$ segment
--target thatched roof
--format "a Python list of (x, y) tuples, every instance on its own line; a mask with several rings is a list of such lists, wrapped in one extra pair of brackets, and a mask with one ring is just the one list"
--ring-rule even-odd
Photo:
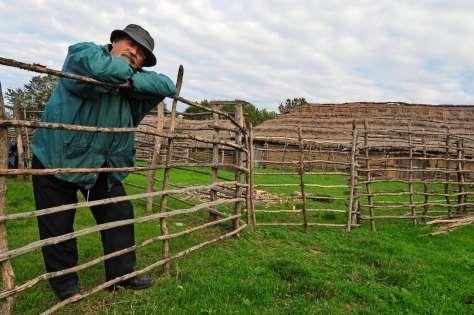
[[(333, 104), (307, 104), (296, 108), (289, 113), (280, 115), (273, 119), (263, 123), (254, 128), (254, 134), (256, 142), (263, 142), (265, 137), (288, 137), (297, 138), (297, 126), (302, 127), (303, 138), (339, 143), (343, 145), (351, 142), (351, 134), (352, 126), (354, 119), (359, 130), (364, 130), (364, 121), (367, 121), (369, 130), (395, 131), (393, 130), (407, 131), (409, 127), (413, 131), (432, 133), (446, 133), (448, 128), (450, 133), (474, 138), (474, 106), (434, 105), (426, 105), (388, 102), (384, 103), (357, 102), (353, 103)], [(440, 142), (442, 137), (433, 135), (426, 137), (428, 141)], [(378, 141), (373, 138), (371, 145), (386, 142), (389, 138), (379, 137)], [(390, 141), (390, 146), (406, 145), (406, 141)], [(286, 142), (275, 139), (275, 142)]]
[[(193, 135), (194, 136), (211, 140), (213, 139), (214, 131), (212, 127), (214, 120), (192, 120), (177, 118), (176, 131), (178, 133)], [(138, 157), (148, 157), (154, 145), (154, 136), (137, 133), (135, 137)], [(212, 144), (191, 140), (176, 140), (174, 145), (178, 147), (197, 148), (212, 148)], [(155, 128), (157, 124), (157, 115), (147, 115), (142, 121), (139, 127), (151, 127)], [(219, 134), (220, 140), (231, 141), (234, 136), (233, 132), (226, 130), (220, 130)], [(235, 128), (229, 120), (217, 120), (218, 126), (230, 129)], [(165, 117), (164, 128), (163, 132), (168, 132), (170, 121), (169, 117)]]

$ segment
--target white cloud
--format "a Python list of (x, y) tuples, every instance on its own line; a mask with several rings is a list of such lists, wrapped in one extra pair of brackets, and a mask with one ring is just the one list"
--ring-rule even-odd
[[(111, 30), (133, 23), (143, 24), (157, 39), (158, 65), (153, 69), (174, 76), (180, 63), (186, 68), (182, 96), (193, 99), (229, 99), (240, 98), (275, 110), (280, 102), (289, 97), (303, 97), (314, 102), (341, 102), (358, 100), (399, 101), (429, 103), (474, 104), (474, 67), (472, 55), (474, 48), (474, 2), (465, 0), (451, 1), (368, 0), (352, 1), (222, 1), (214, 0), (168, 1), (126, 1), (103, 2), (25, 1), (0, 1), (0, 56), (28, 62), (36, 62), (60, 69), (68, 45), (81, 41), (107, 42)], [(17, 70), (0, 67), (0, 79), (4, 87), (21, 86), (30, 75)]]

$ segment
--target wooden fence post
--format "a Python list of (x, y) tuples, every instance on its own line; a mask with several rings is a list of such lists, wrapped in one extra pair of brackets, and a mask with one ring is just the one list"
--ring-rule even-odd
[(352, 224), (353, 208), (356, 179), (355, 180), (356, 172), (356, 159), (355, 159), (357, 143), (357, 129), (355, 128), (355, 124), (353, 124), (352, 133), (353, 137), (352, 138), (351, 161), (350, 168), (351, 179), (350, 177), (350, 191), (348, 207), (347, 216), (347, 230), (351, 232)]
[[(168, 190), (169, 186), (172, 159), (173, 151), (173, 135), (175, 130), (176, 124), (176, 111), (177, 99), (175, 98), (172, 103), (169, 131), (170, 136), (167, 140), (167, 147), (165, 167), (164, 171), (162, 189), (164, 191)], [(178, 96), (182, 85), (183, 75), (184, 70), (182, 65), (180, 65), (178, 73), (176, 85), (177, 94)], [(160, 204), (160, 212), (167, 212), (167, 194), (164, 194), (161, 199)], [(163, 240), (163, 259), (169, 258), (169, 240)], [(166, 221), (163, 217), (160, 221), (161, 235), (168, 235), (168, 229)], [(165, 276), (170, 276), (170, 263), (168, 262), (163, 265), (163, 271)]]
[(254, 196), (253, 175), (253, 130), (252, 123), (248, 122), (247, 125), (248, 136), (247, 139), (247, 168), (249, 171), (247, 174), (247, 215), (247, 219), (248, 223), (252, 228), (255, 232), (256, 227), (255, 204)]
[[(14, 288), (15, 276), (11, 264), (9, 260), (6, 260), (1, 263), (2, 281), (2, 290), (8, 290)], [(8, 135), (7, 128), (0, 128), (0, 168), (4, 169), (8, 168), (8, 147), (7, 143), (8, 139)], [(5, 176), (0, 176), (0, 216), (6, 215), (6, 201), (7, 185)], [(8, 251), (8, 245), (7, 228), (5, 222), (0, 222), (0, 254)], [(7, 315), (11, 314), (13, 306), (13, 297), (8, 297), (3, 302), (0, 309), (1, 313)], [(0, 119), (5, 119), (5, 107), (1, 84), (0, 82)]]
[(413, 224), (417, 224), (416, 213), (416, 209), (414, 205), (414, 201), (413, 170), (413, 147), (412, 134), (411, 121), (408, 126), (408, 135), (409, 157), (409, 179), (408, 177), (409, 182), (408, 187), (409, 185), (409, 201), (411, 214), (413, 222)]
[[(427, 159), (426, 137), (425, 135), (424, 135), (422, 137), (423, 154), (423, 158), (425, 159), (423, 162), (423, 169), (422, 173), (423, 189), (424, 197), (423, 216), (426, 216), (428, 212), (429, 208), (428, 203), (429, 199), (428, 192), (428, 183), (427, 185), (426, 181), (428, 178), (426, 170), (429, 166), (429, 162)], [(423, 132), (424, 133), (424, 129)]]
[(366, 119), (364, 122), (364, 129), (365, 133), (364, 138), (364, 145), (365, 149), (364, 149), (366, 161), (366, 184), (367, 198), (370, 218), (371, 228), (372, 231), (376, 231), (376, 227), (374, 215), (373, 198), (372, 194), (370, 181), (372, 180), (370, 166), (370, 161), (368, 133), (369, 133), (368, 125), (368, 121)]
[[(235, 174), (236, 187), (235, 190), (235, 198), (241, 198), (243, 189), (241, 185), (242, 183), (242, 172), (238, 169), (236, 169)], [(242, 128), (244, 125), (244, 121), (243, 104), (238, 102), (235, 106), (235, 119)], [(235, 149), (235, 155), (234, 164), (242, 169), (243, 164), (242, 157), (242, 153), (239, 149)], [(234, 215), (241, 215), (242, 202), (240, 201), (236, 201), (234, 207)], [(243, 138), (242, 130), (239, 129), (235, 136), (235, 140), (237, 145), (242, 145), (242, 136)], [(234, 219), (233, 225), (234, 231), (240, 227), (240, 216)], [(238, 236), (238, 234), (235, 235)]]
[(446, 170), (445, 179), (444, 190), (446, 203), (448, 206), (448, 217), (451, 218), (452, 214), (452, 207), (449, 205), (451, 204), (449, 194), (449, 189), (450, 175), (449, 171), (450, 161), (449, 163), (450, 155), (450, 147), (449, 149), (450, 143), (450, 132), (449, 127), (446, 127), (446, 139), (445, 146), (446, 144), (445, 159), (445, 172)]
[[(211, 176), (212, 184), (218, 183), (218, 170), (217, 166), (219, 163), (219, 144), (213, 142), (212, 151), (212, 162), (213, 166), (211, 168)], [(219, 115), (217, 113), (213, 113), (213, 128), (214, 126), (213, 135), (213, 141), (219, 141), (220, 139), (218, 124)], [(215, 189), (211, 189), (210, 193), (210, 197), (211, 201), (217, 200), (217, 192)], [(213, 221), (218, 219), (218, 215), (209, 211), (209, 219)], [(212, 107), (214, 110), (218, 109), (218, 105), (213, 103)]]
[[(18, 157), (18, 164), (17, 168), (20, 169), (24, 169), (25, 165), (24, 160), (24, 151), (23, 138), (22, 134), (23, 128), (15, 128), (16, 134), (17, 155)], [(22, 105), (17, 102), (16, 101), (13, 108), (14, 114), (14, 118), (18, 120), (22, 120), (22, 111), (21, 106)], [(16, 177), (19, 180), (25, 180), (26, 178), (27, 177), (21, 175)]]
[(300, 152), (299, 164), (300, 186), (303, 205), (302, 212), (303, 213), (304, 227), (305, 232), (307, 232), (308, 225), (307, 214), (307, 203), (305, 190), (304, 177), (305, 170), (304, 167), (304, 145), (301, 127), (298, 127), (299, 150)]
[[(161, 137), (155, 136), (154, 140), (155, 140), (153, 153), (151, 162), (149, 167), (153, 168), (157, 166), (159, 162), (160, 158), (161, 144), (162, 140)], [(157, 107), (157, 122), (156, 131), (162, 133), (164, 126), (164, 103), (160, 102)], [(149, 193), (154, 191), (153, 186), (154, 188), (156, 170), (153, 169), (148, 172), (148, 176), (147, 191)], [(148, 197), (146, 207), (147, 212), (151, 212), (153, 208), (153, 197)]]
[(457, 157), (458, 161), (457, 161), (458, 195), (458, 202), (457, 213), (466, 212), (466, 207), (467, 206), (463, 205), (465, 202), (465, 195), (464, 180), (465, 182), (464, 173), (464, 161), (463, 163), (464, 155), (464, 145), (463, 140), (462, 138), (457, 141)]

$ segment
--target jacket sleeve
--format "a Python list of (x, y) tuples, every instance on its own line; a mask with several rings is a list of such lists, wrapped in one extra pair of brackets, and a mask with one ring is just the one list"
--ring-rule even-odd
[[(124, 59), (110, 55), (110, 54), (104, 46), (100, 46), (93, 43), (80, 43), (69, 47), (67, 56), (63, 67), (63, 71), (86, 76), (91, 77), (97, 80), (115, 84), (123, 83), (130, 79), (133, 74), (133, 70)], [(63, 78), (61, 81), (70, 92), (85, 98), (97, 98), (101, 94), (109, 92), (111, 89), (97, 86), (92, 84), (70, 79)]]
[(166, 97), (170, 97), (176, 95), (176, 88), (174, 84), (168, 76), (151, 71), (142, 70), (134, 74), (131, 79), (132, 85), (132, 89), (129, 95), (131, 101), (133, 120), (134, 118), (135, 125), (138, 125), (145, 115)]

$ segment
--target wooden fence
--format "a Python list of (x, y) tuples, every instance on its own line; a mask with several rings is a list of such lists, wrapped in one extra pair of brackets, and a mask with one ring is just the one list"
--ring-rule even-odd
[[(302, 226), (306, 229), (310, 226), (342, 227), (348, 230), (370, 221), (371, 230), (376, 230), (376, 222), (382, 220), (407, 219), (417, 223), (421, 220), (454, 217), (473, 210), (474, 203), (469, 199), (474, 193), (474, 136), (467, 134), (453, 134), (448, 129), (437, 132), (426, 132), (422, 129), (414, 129), (409, 125), (406, 129), (398, 130), (371, 129), (366, 121), (358, 122), (353, 120), (352, 130), (333, 128), (338, 135), (335, 140), (318, 137), (319, 127), (278, 126), (289, 136), (262, 136), (252, 137), (253, 154), (256, 160), (250, 174), (261, 182), (254, 185), (254, 225), (259, 226)], [(279, 182), (275, 176), (293, 177), (294, 183)], [(324, 184), (325, 179), (331, 181), (345, 179), (346, 183), (334, 184)], [(308, 217), (312, 213), (331, 213), (340, 215), (321, 215)], [(323, 217), (329, 217), (335, 222), (328, 222)], [(291, 209), (284, 209), (284, 205), (292, 205)], [(297, 191), (289, 191), (293, 186)], [(330, 207), (326, 204), (336, 204)], [(265, 189), (267, 193), (258, 189)]]
[[(111, 128), (84, 126), (21, 120), (16, 116), (8, 120), (5, 116), (3, 96), (0, 95), (0, 182), (0, 260), (2, 275), (2, 288), (0, 295), (2, 302), (2, 314), (10, 314), (13, 308), (14, 296), (36, 285), (41, 281), (86, 269), (112, 258), (158, 242), (162, 243), (162, 252), (154, 263), (133, 272), (105, 282), (58, 303), (45, 310), (44, 314), (53, 313), (66, 305), (138, 275), (145, 273), (162, 266), (164, 275), (169, 275), (171, 262), (203, 247), (238, 234), (248, 225), (241, 220), (242, 213), (247, 214), (242, 209), (249, 201), (250, 192), (245, 181), (249, 173), (249, 166), (244, 164), (249, 161), (248, 134), (243, 118), (242, 104), (235, 104), (235, 114), (223, 112), (216, 108), (209, 108), (179, 96), (183, 75), (183, 67), (180, 66), (176, 85), (178, 93), (172, 100), (169, 129), (163, 132), (164, 109), (162, 104), (157, 107), (158, 122), (156, 127), (151, 126), (136, 128)], [(129, 132), (146, 134), (155, 137), (153, 157), (148, 165), (116, 168), (85, 168), (35, 169), (23, 168), (23, 162), (16, 170), (7, 167), (7, 128), (46, 128), (56, 130), (70, 130), (84, 132), (97, 132), (118, 133)], [(7, 176), (46, 175), (65, 173), (108, 173), (111, 172), (123, 172), (141, 174), (147, 177), (147, 186), (131, 184), (145, 192), (101, 200), (80, 202), (39, 210), (23, 211), (12, 214), (7, 213), (6, 204)], [(28, 280), (16, 283), (11, 261), (15, 258), (50, 245), (109, 229), (131, 224), (135, 225), (159, 221), (160, 234), (142, 241), (133, 246), (92, 259), (74, 267), (55, 272), (44, 273)], [(7, 223), (11, 221), (28, 220), (41, 216), (64, 211), (132, 200), (142, 200), (146, 202), (147, 213), (143, 216), (86, 227), (70, 233), (37, 241), (15, 248), (8, 248)], [(232, 131), (235, 135), (232, 140), (219, 140), (219, 125), (208, 127), (214, 134), (214, 138), (206, 138), (177, 132), (176, 128), (177, 106), (178, 102), (197, 107), (211, 113), (216, 117), (227, 119), (233, 126)], [(174, 157), (174, 142), (182, 139), (212, 145), (214, 154), (212, 161), (204, 162), (177, 161)], [(197, 231), (220, 225), (224, 233), (183, 250), (173, 251), (169, 241)], [(183, 185), (176, 187), (170, 180), (171, 172), (176, 169), (210, 175), (211, 185)], [(0, 63), (42, 73), (47, 73), (99, 85), (107, 85), (92, 79), (62, 72), (35, 65), (29, 65), (6, 59), (0, 59)], [(167, 221), (180, 216), (198, 215), (202, 211), (208, 212), (210, 220), (195, 226), (170, 233)], [(223, 164), (216, 155), (222, 147), (235, 153), (233, 163)], [(182, 209), (169, 209), (168, 204), (170, 197), (190, 206)], [(223, 180), (217, 173), (221, 168), (235, 173), (234, 180)], [(155, 170), (163, 169), (163, 177), (157, 180)], [(232, 211), (223, 212), (219, 210), (225, 205), (230, 206)], [(182, 198), (183, 194), (195, 196), (192, 200)], [(163, 149), (165, 158), (162, 162), (159, 157)], [(230, 228), (222, 224), (227, 222), (232, 223)], [(161, 186), (159, 190), (155, 190), (156, 182)], [(208, 199), (200, 199), (199, 196), (208, 196)], [(158, 196), (159, 204), (154, 203)], [(211, 172), (202, 171), (210, 168)]]
[[(238, 234), (248, 225), (254, 228), (265, 226), (299, 226), (307, 230), (311, 227), (332, 227), (350, 230), (369, 223), (373, 231), (382, 220), (405, 219), (417, 224), (426, 219), (458, 216), (473, 209), (474, 135), (453, 133), (448, 129), (437, 132), (408, 127), (398, 130), (371, 129), (367, 122), (354, 121), (351, 129), (330, 128), (339, 136), (326, 139), (315, 137), (323, 128), (303, 126), (279, 126), (288, 130), (284, 136), (255, 136), (251, 124), (245, 124), (243, 103), (235, 101), (235, 113), (222, 112), (216, 102), (207, 107), (179, 96), (184, 71), (180, 66), (176, 84), (178, 95), (172, 98), (172, 105), (166, 121), (163, 103), (157, 106), (155, 125), (143, 125), (138, 128), (109, 128), (26, 121), (24, 113), (16, 112), (12, 119), (6, 119), (2, 97), (0, 97), (0, 221), (0, 266), (2, 273), (2, 314), (10, 314), (14, 296), (36, 285), (41, 281), (89, 268), (109, 259), (160, 242), (162, 252), (155, 262), (134, 272), (103, 283), (50, 307), (45, 313), (49, 314), (72, 302), (76, 301), (134, 276), (162, 267), (164, 275), (169, 275), (172, 261), (205, 246)], [(28, 169), (21, 162), (16, 170), (7, 167), (7, 128), (21, 131), (37, 128), (91, 132), (121, 133), (126, 132), (140, 133), (153, 140), (147, 146), (148, 162), (141, 166), (114, 168), (74, 169)], [(8, 213), (6, 207), (7, 176), (46, 175), (64, 173), (100, 173), (105, 172), (129, 172), (146, 177), (146, 185), (127, 184), (142, 192), (104, 200), (87, 201), (45, 209)], [(16, 284), (11, 260), (49, 245), (108, 229), (131, 224), (141, 224), (159, 221), (160, 234), (139, 242), (135, 246), (104, 255), (62, 271), (45, 273)], [(11, 221), (27, 220), (52, 213), (118, 202), (126, 200), (142, 200), (146, 205), (146, 214), (140, 217), (87, 227), (71, 233), (33, 242), (13, 249), (9, 248), (6, 224)], [(199, 108), (212, 118), (211, 122), (197, 128), (210, 131), (205, 137), (178, 128), (177, 115), (186, 116), (176, 111), (178, 102)], [(227, 222), (232, 224), (222, 234), (182, 250), (173, 251), (170, 240)], [(42, 73), (47, 73), (99, 85), (110, 85), (93, 79), (1, 58), (0, 63)], [(177, 170), (209, 176), (211, 185), (178, 185), (170, 180), (172, 172)], [(207, 222), (171, 233), (168, 224), (172, 218), (185, 215), (197, 215), (205, 211)], [(189, 149), (196, 143), (206, 143), (207, 156), (202, 159), (194, 159), (178, 150)], [(168, 205), (171, 198), (189, 206), (181, 209), (171, 209)], [(22, 148), (28, 148), (29, 138), (15, 133), (16, 137), (27, 144), (17, 144)], [(218, 175), (221, 169), (232, 171), (233, 180)], [(162, 178), (157, 178), (155, 170), (163, 170)], [(224, 151), (232, 158), (232, 162), (222, 157)], [(182, 195), (193, 195), (193, 200), (186, 199)], [(227, 121), (226, 125), (220, 124), (223, 118)], [(228, 207), (226, 212), (221, 211), (224, 205)], [(242, 215), (246, 216), (246, 222), (241, 221)]]

